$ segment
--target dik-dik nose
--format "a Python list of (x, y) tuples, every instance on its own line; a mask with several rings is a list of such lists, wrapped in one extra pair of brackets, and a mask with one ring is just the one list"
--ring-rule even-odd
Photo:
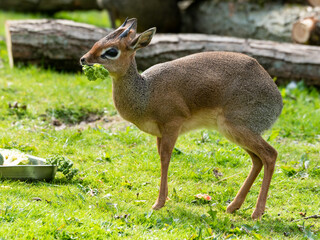
[(86, 58), (84, 57), (83, 56), (80, 60), (80, 64), (83, 65), (87, 64), (86, 63)]

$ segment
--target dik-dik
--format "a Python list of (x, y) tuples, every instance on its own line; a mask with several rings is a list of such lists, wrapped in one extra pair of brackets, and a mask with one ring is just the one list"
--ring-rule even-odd
[(101, 64), (109, 71), (113, 82), (113, 97), (114, 103), (120, 115), (125, 119), (131, 122), (144, 132), (154, 135), (157, 139), (157, 146), (161, 161), (161, 178), (159, 195), (152, 209), (161, 209), (165, 204), (168, 193), (167, 179), (169, 163), (174, 146), (179, 135), (194, 129), (203, 128), (216, 129), (227, 138), (241, 147), (250, 155), (253, 164), (250, 173), (236, 196), (226, 209), (231, 213), (240, 208), (245, 199), (248, 192), (263, 166), (264, 168), (264, 176), (256, 207), (252, 215), (253, 219), (260, 218), (265, 210), (267, 195), (274, 169), (278, 152), (261, 137), (261, 133), (272, 125), (281, 113), (282, 107), (282, 99), (277, 87), (269, 75), (256, 60), (243, 54), (227, 52), (204, 52), (191, 55), (175, 60), (155, 65), (141, 74), (138, 72), (135, 59), (135, 52), (139, 49), (148, 45), (155, 33), (156, 29), (152, 28), (140, 34), (136, 33), (137, 19), (131, 19), (126, 21), (117, 29), (94, 44), (91, 50), (80, 59), (81, 65)]

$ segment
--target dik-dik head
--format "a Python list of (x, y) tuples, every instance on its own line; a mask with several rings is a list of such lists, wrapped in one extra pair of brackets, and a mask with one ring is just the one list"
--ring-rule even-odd
[(137, 25), (137, 20), (133, 18), (125, 21), (120, 27), (95, 43), (91, 50), (83, 56), (80, 60), (80, 65), (92, 65), (96, 63), (102, 64), (110, 73), (110, 75), (118, 77), (122, 76), (126, 73), (132, 62), (135, 54), (135, 51), (143, 47), (147, 46), (150, 42), (154, 34), (155, 34), (156, 28), (152, 28), (142, 33), (137, 35), (136, 31)]

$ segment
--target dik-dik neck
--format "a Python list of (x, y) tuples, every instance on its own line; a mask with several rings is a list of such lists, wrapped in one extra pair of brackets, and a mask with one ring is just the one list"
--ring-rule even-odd
[(138, 73), (136, 62), (134, 58), (130, 65), (127, 72), (122, 76), (113, 78), (113, 97), (114, 103), (121, 116), (125, 119), (134, 123), (139, 121), (143, 117), (146, 110), (147, 105), (149, 96), (147, 83), (143, 77)]

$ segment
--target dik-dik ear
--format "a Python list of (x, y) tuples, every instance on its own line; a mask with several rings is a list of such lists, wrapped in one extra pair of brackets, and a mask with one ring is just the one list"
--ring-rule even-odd
[(134, 50), (137, 50), (143, 47), (146, 47), (151, 41), (156, 31), (156, 30), (155, 26), (154, 28), (151, 28), (140, 34), (132, 40), (129, 47)]

